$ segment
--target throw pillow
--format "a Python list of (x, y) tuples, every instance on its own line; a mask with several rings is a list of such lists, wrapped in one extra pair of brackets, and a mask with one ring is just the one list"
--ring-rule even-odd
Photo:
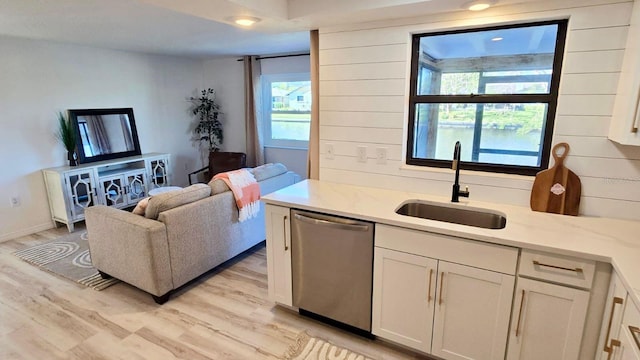
[(145, 215), (146, 208), (147, 208), (150, 197), (145, 197), (139, 201), (133, 210), (132, 213), (143, 216)]
[(286, 166), (280, 163), (269, 163), (253, 168), (252, 171), (255, 178), (258, 182), (287, 172)]
[(186, 204), (200, 200), (210, 196), (211, 192), (211, 188), (206, 184), (195, 184), (182, 189), (159, 194), (151, 197), (145, 212), (145, 218), (157, 219), (159, 214), (164, 211)]

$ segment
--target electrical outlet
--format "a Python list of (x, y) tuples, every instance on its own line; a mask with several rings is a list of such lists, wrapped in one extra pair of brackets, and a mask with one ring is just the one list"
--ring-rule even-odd
[(366, 163), (367, 161), (367, 147), (363, 146), (358, 146), (357, 149), (357, 161), (359, 162)]
[(20, 197), (16, 196), (12, 196), (14, 197), (10, 197), (10, 203), (11, 207), (19, 207), (21, 204)]
[(334, 159), (334, 149), (333, 144), (326, 144), (325, 147), (325, 158), (328, 159)]
[(377, 164), (386, 164), (387, 154), (387, 149), (385, 148), (376, 148), (376, 160)]

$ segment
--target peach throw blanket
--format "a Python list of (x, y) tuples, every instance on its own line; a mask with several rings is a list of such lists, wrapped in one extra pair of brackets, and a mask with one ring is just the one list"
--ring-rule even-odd
[(260, 188), (253, 175), (247, 169), (241, 169), (217, 174), (213, 178), (223, 180), (229, 187), (233, 193), (239, 212), (239, 221), (242, 222), (258, 215), (260, 208)]

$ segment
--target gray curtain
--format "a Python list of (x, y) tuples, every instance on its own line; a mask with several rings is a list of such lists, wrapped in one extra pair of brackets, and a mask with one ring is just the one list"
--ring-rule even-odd
[(86, 120), (88, 133), (89, 136), (90, 146), (94, 155), (99, 155), (109, 153), (111, 153), (111, 146), (108, 138), (108, 134), (106, 130), (101, 116), (86, 116)]
[(261, 72), (259, 60), (254, 56), (243, 56), (245, 88), (245, 116), (246, 138), (246, 155), (247, 166), (252, 167), (258, 166), (264, 164), (264, 148), (262, 139), (261, 106), (260, 76)]
[(319, 41), (318, 30), (312, 30), (310, 33), (310, 75), (312, 100), (310, 124), (310, 129), (307, 160), (307, 179), (319, 179)]
[(130, 151), (135, 150), (132, 137), (132, 132), (130, 127), (130, 123), (127, 115), (123, 114), (120, 114), (120, 120), (123, 133), (123, 138), (125, 142), (126, 150), (126, 151)]

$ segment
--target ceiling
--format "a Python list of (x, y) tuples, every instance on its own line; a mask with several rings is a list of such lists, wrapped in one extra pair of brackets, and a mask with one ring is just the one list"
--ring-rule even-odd
[[(347, 23), (416, 16), (451, 11), (463, 11), (462, 6), (468, 0), (226, 0), (23, 0), (0, 0), (0, 35), (53, 41), (130, 51), (196, 57), (220, 57), (253, 54), (257, 55), (303, 52), (309, 49), (309, 30), (321, 27)], [(263, 19), (250, 29), (235, 25), (230, 17), (248, 15)], [(497, 6), (536, 0), (500, 0)]]

